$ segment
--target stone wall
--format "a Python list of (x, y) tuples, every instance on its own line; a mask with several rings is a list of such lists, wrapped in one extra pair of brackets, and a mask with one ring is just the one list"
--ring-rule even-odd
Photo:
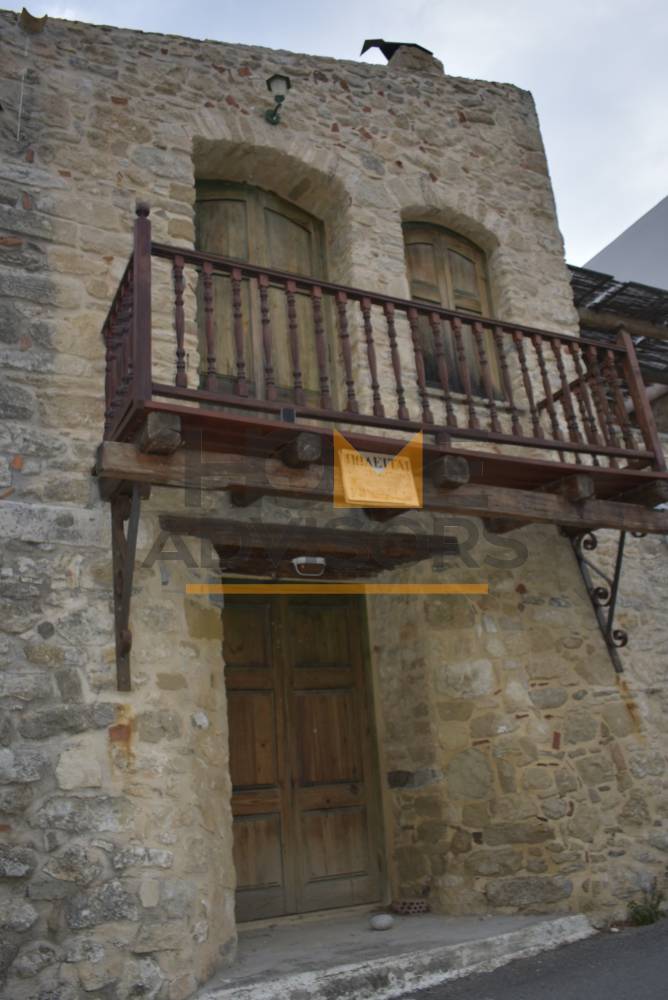
[[(12, 1000), (35, 997), (182, 1000), (235, 952), (225, 705), (219, 610), (183, 595), (187, 569), (172, 561), (143, 566), (161, 511), (177, 509), (182, 500), (157, 489), (144, 507), (133, 607), (133, 692), (115, 691), (108, 513), (89, 474), (102, 430), (104, 357), (99, 331), (128, 255), (134, 201), (150, 201), (155, 238), (192, 246), (195, 178), (242, 180), (274, 191), (324, 220), (330, 278), (406, 295), (401, 219), (438, 221), (475, 241), (487, 252), (495, 313), (519, 323), (574, 331), (575, 319), (542, 144), (531, 96), (511, 86), (442, 76), (437, 68), (396, 59), (386, 67), (55, 21), (26, 46), (13, 13), (1, 13), (0, 113), (0, 336), (3, 366), (0, 394), (0, 534), (3, 540), (0, 753), (0, 920), (3, 925), (0, 964)], [(666, 661), (649, 607), (661, 614), (661, 571), (649, 602), (642, 562), (630, 577), (624, 615), (643, 620), (642, 649), (634, 636), (624, 685), (612, 672), (567, 543), (549, 529), (520, 532), (529, 553), (522, 563), (513, 542), (481, 541), (469, 562), (402, 572), (400, 579), (490, 579), (489, 598), (439, 600), (376, 599), (369, 609), (392, 896), (427, 894), (435, 908), (451, 913), (527, 909), (618, 910), (649, 876), (661, 872), (666, 851), (662, 679)], [(265, 123), (266, 76), (286, 71), (294, 82), (279, 128)], [(266, 518), (304, 518), (299, 507), (266, 502)], [(663, 540), (641, 541), (633, 552), (663, 552)], [(307, 516), (322, 524), (332, 511), (313, 506)], [(459, 519), (458, 532), (480, 529)]]
[[(631, 643), (623, 652), (624, 674), (616, 674), (597, 625), (569, 542), (551, 528), (524, 528), (503, 540), (485, 536), (479, 523), (470, 521), (462, 537), (476, 540), (466, 555), (428, 578), (449, 581), (489, 581), (490, 596), (434, 598), (417, 610), (409, 598), (369, 602), (385, 728), (385, 752), (394, 819), (392, 832), (397, 881), (407, 895), (425, 896), (444, 912), (584, 911), (596, 916), (625, 916), (628, 903), (656, 880), (665, 885), (668, 842), (665, 766), (666, 755), (665, 538), (628, 539), (617, 625), (628, 628)], [(612, 538), (602, 539), (601, 566), (612, 572)], [(426, 569), (421, 565), (413, 577), (424, 581)]]

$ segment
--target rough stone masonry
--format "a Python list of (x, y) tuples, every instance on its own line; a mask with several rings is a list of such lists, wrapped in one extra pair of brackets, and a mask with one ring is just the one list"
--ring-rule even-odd
[[(196, 178), (247, 182), (280, 195), (324, 221), (330, 279), (407, 296), (402, 220), (438, 222), (485, 250), (495, 313), (519, 323), (574, 332), (575, 318), (544, 152), (532, 97), (514, 86), (449, 77), (435, 61), (400, 50), (387, 67), (52, 20), (26, 43), (13, 12), (0, 16), (0, 253), (1, 257), (0, 532), (2, 539), (0, 696), (0, 970), (10, 999), (183, 1000), (235, 954), (235, 917), (226, 713), (219, 609), (184, 595), (187, 569), (172, 561), (167, 576), (142, 562), (155, 538), (159, 512), (178, 510), (183, 499), (155, 489), (142, 517), (133, 606), (133, 692), (115, 690), (109, 514), (89, 473), (102, 432), (104, 368), (100, 329), (129, 253), (133, 205), (138, 198), (150, 201), (155, 238), (192, 247)], [(390, 896), (427, 896), (434, 910), (449, 913), (584, 911), (618, 916), (653, 878), (664, 879), (668, 850), (665, 538), (633, 539), (623, 581), (620, 624), (632, 633), (623, 678), (615, 676), (567, 541), (550, 528), (529, 528), (504, 545), (488, 537), (452, 568), (417, 567), (401, 579), (490, 580), (489, 597), (369, 600), (369, 622)], [(266, 80), (273, 72), (289, 73), (294, 85), (279, 128), (265, 123)], [(264, 501), (272, 519), (295, 517), (295, 511)]]

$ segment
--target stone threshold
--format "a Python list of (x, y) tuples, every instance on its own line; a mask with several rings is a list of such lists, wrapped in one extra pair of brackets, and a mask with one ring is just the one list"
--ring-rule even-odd
[(507, 916), (457, 918), (434, 915), (395, 917), (394, 927), (385, 932), (370, 930), (367, 915), (348, 914), (310, 923), (273, 924), (240, 931), (237, 960), (196, 994), (196, 1000), (348, 1000), (389, 1000), (466, 975), (491, 971), (513, 960), (526, 957), (589, 937), (596, 932), (584, 915), (523, 917)]

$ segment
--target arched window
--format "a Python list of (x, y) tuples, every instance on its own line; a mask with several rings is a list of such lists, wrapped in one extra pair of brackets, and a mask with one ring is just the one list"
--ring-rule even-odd
[[(491, 314), (484, 252), (469, 241), (437, 225), (407, 222), (404, 226), (405, 250), (411, 297), (416, 300), (475, 315), (487, 317)], [(464, 341), (467, 367), (470, 373), (473, 392), (480, 395), (484, 393), (474, 341), (469, 328), (464, 328)], [(432, 336), (427, 321), (421, 323), (427, 383), (440, 387)], [(448, 333), (445, 339), (451, 390), (463, 391), (458, 362)], [(495, 390), (501, 395), (497, 358), (491, 335), (487, 335), (486, 345)]]
[[(196, 216), (196, 241), (198, 249), (257, 265), (324, 280), (323, 226), (319, 221), (272, 193), (245, 184), (199, 181), (197, 187)], [(231, 283), (227, 277), (214, 276), (214, 309), (218, 386), (221, 391), (232, 391), (236, 366)], [(246, 364), (251, 394), (260, 399), (264, 395), (261, 328), (257, 290), (243, 281), (241, 292)], [(296, 301), (300, 364), (306, 400), (317, 404), (318, 374), (309, 301), (297, 294)], [(284, 293), (270, 287), (268, 294), (274, 345), (289, 344)], [(275, 351), (272, 358), (279, 398), (291, 399), (292, 372), (289, 351)]]

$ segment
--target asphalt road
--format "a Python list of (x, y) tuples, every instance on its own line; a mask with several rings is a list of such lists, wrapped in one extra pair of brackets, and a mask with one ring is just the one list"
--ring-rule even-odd
[(427, 990), (406, 994), (404, 1000), (518, 1000), (668, 1000), (668, 918), (648, 927), (624, 929), (616, 933), (605, 932), (588, 939), (527, 959), (515, 961), (491, 973), (477, 975)]

